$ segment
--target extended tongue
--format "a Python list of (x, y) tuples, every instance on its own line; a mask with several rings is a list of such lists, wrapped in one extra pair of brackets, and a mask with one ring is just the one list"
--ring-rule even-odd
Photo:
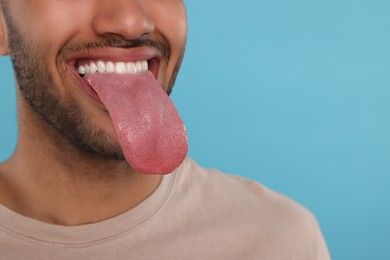
[(136, 74), (105, 74), (99, 73), (87, 74), (84, 78), (97, 93), (100, 99), (106, 107), (111, 117), (114, 127), (125, 157), (129, 164), (136, 170), (142, 173), (149, 174), (166, 174), (172, 172), (181, 164), (185, 157), (188, 149), (185, 128), (173, 104), (170, 99), (155, 79), (150, 71)]

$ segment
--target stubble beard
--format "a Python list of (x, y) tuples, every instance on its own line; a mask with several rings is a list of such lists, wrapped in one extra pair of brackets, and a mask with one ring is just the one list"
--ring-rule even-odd
[[(18, 84), (22, 95), (24, 99), (31, 109), (44, 124), (39, 123), (43, 129), (48, 126), (55, 130), (59, 137), (64, 139), (73, 147), (83, 152), (93, 155), (98, 155), (108, 159), (121, 160), (125, 160), (123, 152), (117, 140), (113, 140), (110, 136), (98, 127), (89, 116), (85, 114), (75, 98), (68, 94), (61, 97), (56, 89), (55, 83), (46, 63), (47, 57), (47, 53), (37, 46), (37, 44), (23, 36), (7, 14), (9, 12), (3, 9), (5, 14), (5, 18), (8, 28), (8, 35), (10, 55)], [(176, 64), (174, 72), (170, 80), (167, 93), (170, 94), (180, 67), (184, 52), (184, 47)], [(67, 77), (67, 70), (65, 62), (59, 57), (56, 61), (62, 80)]]

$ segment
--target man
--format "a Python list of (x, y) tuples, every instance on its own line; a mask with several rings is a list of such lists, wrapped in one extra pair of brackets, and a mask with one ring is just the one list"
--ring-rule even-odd
[(17, 81), (17, 94), (19, 131), (17, 147), (11, 158), (0, 166), (0, 259), (300, 259), (330, 259), (315, 218), (302, 207), (260, 185), (240, 178), (201, 168), (185, 156), (187, 149), (184, 127), (166, 93), (170, 93), (183, 56), (186, 38), (186, 15), (182, 0), (94, 0), (82, 1), (60, 0), (1, 0), (0, 55), (11, 57)]

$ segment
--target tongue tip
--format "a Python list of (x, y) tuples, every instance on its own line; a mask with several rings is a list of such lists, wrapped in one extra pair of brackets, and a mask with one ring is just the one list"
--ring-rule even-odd
[(169, 174), (173, 172), (182, 164), (185, 159), (187, 154), (188, 147), (186, 143), (184, 146), (176, 150), (176, 154), (164, 154), (159, 156), (159, 158), (156, 158), (156, 154), (150, 158), (142, 157), (137, 158), (133, 156), (126, 156), (125, 154), (126, 159), (132, 168), (138, 172), (143, 174), (154, 175), (164, 175)]
[(181, 165), (185, 158), (184, 156), (184, 158), (179, 160), (171, 165), (162, 164), (160, 165), (154, 165), (152, 166), (148, 165), (136, 166), (132, 166), (136, 171), (143, 174), (152, 175), (165, 175), (169, 174), (173, 172)]

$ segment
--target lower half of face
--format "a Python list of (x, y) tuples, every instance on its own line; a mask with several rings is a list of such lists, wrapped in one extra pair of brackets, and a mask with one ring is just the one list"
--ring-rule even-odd
[[(76, 44), (74, 40), (64, 43), (58, 50), (54, 49), (55, 44), (50, 43), (50, 37), (42, 38), (29, 34), (17, 29), (21, 27), (16, 25), (8, 18), (8, 33), (12, 60), (17, 79), (21, 92), (32, 111), (36, 113), (43, 122), (56, 130), (58, 137), (66, 139), (76, 148), (86, 152), (103, 156), (110, 159), (124, 160), (124, 156), (117, 137), (109, 114), (103, 105), (92, 98), (85, 90), (74, 72), (76, 64), (70, 63), (61, 55), (63, 49), (69, 50), (66, 53), (71, 55), (70, 46), (79, 46), (87, 51), (93, 51), (93, 46), (104, 45), (106, 41), (103, 36), (99, 38), (99, 43), (93, 44), (94, 39), (83, 45), (86, 39)], [(161, 43), (169, 47), (169, 55), (165, 58), (163, 57), (160, 61), (158, 72), (154, 72), (159, 82), (166, 92), (170, 92), (180, 65), (184, 50), (185, 38), (183, 36), (178, 42), (162, 34)], [(55, 57), (53, 53), (59, 54)], [(164, 30), (169, 30), (168, 26)]]
[[(102, 155), (102, 156), (113, 159), (124, 160), (123, 154), (110, 121), (108, 112), (104, 109), (94, 109), (91, 105), (93, 102), (83, 90), (77, 86), (77, 82), (73, 82), (68, 72), (68, 76), (60, 78), (64, 80), (56, 83), (47, 65), (37, 62), (36, 50), (31, 49), (31, 46), (25, 46), (22, 41), (13, 47), (19, 47), (12, 51), (14, 68), (19, 86), (24, 99), (28, 104), (32, 111), (36, 113), (41, 122), (36, 122), (44, 128), (48, 126), (54, 128), (59, 137), (65, 139), (77, 148), (89, 153)], [(70, 87), (70, 84), (74, 84), (73, 91), (67, 91), (65, 87)], [(67, 71), (66, 65), (62, 64), (62, 72)], [(60, 85), (65, 91), (58, 91)]]

